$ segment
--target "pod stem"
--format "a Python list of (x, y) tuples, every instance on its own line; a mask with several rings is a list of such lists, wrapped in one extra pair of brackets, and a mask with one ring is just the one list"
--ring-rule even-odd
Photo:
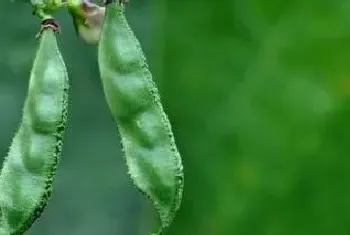
[(129, 3), (129, 0), (104, 0), (104, 5), (106, 5), (106, 6), (115, 2), (116, 2), (121, 5), (124, 4)]
[(33, 5), (33, 7), (32, 14), (36, 16), (41, 20), (43, 21), (49, 19), (53, 18), (52, 17), (49, 13), (48, 15), (45, 10), (40, 7), (36, 5)]
[(63, 8), (68, 6), (68, 0), (30, 0), (30, 2), (32, 6), (32, 11), (33, 15), (36, 15), (39, 19), (43, 21), (43, 20), (52, 19), (51, 13), (52, 14), (58, 10), (58, 9)]
[(59, 33), (60, 27), (59, 23), (54, 19), (52, 18), (48, 18), (43, 20), (42, 21), (40, 26), (40, 30), (36, 36), (36, 38), (40, 38), (44, 30), (48, 29), (48, 28), (52, 29), (55, 33)]

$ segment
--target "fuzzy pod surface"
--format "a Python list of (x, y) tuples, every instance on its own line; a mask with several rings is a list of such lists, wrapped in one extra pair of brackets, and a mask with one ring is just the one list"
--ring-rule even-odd
[(169, 120), (163, 109), (158, 91), (154, 82), (145, 57), (138, 40), (126, 20), (123, 3), (111, 3), (106, 6), (105, 18), (100, 39), (98, 54), (98, 59), (101, 78), (106, 100), (112, 115), (117, 125), (121, 139), (124, 153), (130, 176), (138, 188), (151, 199), (158, 213), (161, 225), (155, 234), (162, 234), (170, 225), (180, 206), (183, 192), (184, 175), (181, 157), (176, 146)]
[(66, 125), (68, 102), (68, 89), (69, 85), (66, 67), (57, 44), (55, 31), (50, 26), (43, 29), (33, 66), (31, 71), (27, 96), (24, 105), (21, 123), (14, 137), (7, 156), (5, 157), (0, 176), (0, 235), (17, 235), (22, 234), (29, 229), (35, 220), (40, 217), (51, 195), (53, 180), (62, 148), (63, 137)]

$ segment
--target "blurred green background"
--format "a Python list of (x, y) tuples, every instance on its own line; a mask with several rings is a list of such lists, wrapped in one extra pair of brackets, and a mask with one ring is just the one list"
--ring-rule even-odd
[[(170, 0), (131, 0), (127, 13), (131, 24), (144, 47), (166, 111), (171, 121), (178, 146), (182, 154), (185, 171), (185, 187), (183, 204), (168, 235), (350, 235), (350, 2), (346, 0), (223, 0), (219, 1), (199, 0), (180, 1)], [(112, 121), (102, 92), (96, 58), (96, 47), (87, 45), (76, 37), (69, 15), (62, 10), (57, 16), (62, 25), (59, 43), (70, 73), (71, 84), (69, 124), (62, 158), (55, 182), (54, 194), (43, 216), (27, 234), (32, 235), (147, 235), (154, 221), (154, 214), (150, 203), (133, 187), (121, 154), (119, 137)], [(0, 1), (0, 32), (0, 156), (5, 156), (13, 135), (19, 123), (37, 42), (34, 38), (40, 23), (32, 16), (29, 5), (7, 1)]]

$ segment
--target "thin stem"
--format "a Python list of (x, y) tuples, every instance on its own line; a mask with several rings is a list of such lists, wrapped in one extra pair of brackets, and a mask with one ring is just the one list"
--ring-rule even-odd
[(30, 0), (30, 2), (32, 5), (33, 11), (33, 15), (36, 15), (39, 19), (43, 21), (43, 20), (52, 19), (52, 14), (58, 10), (58, 9), (68, 7), (69, 3), (69, 1), (67, 0)]

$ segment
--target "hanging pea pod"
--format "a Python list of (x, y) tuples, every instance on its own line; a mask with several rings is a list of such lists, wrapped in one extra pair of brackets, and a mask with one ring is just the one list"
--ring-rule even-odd
[(44, 209), (52, 192), (53, 177), (57, 168), (59, 158), (62, 148), (62, 141), (66, 125), (68, 100), (68, 77), (65, 65), (58, 47), (55, 32), (57, 28), (53, 20), (44, 20), (42, 26), (42, 30), (40, 36), (40, 43), (30, 76), (28, 92), (24, 106), (23, 111), (22, 121), (10, 147), (9, 152), (4, 161), (0, 176), (0, 235), (17, 235), (22, 234), (31, 227), (32, 223), (40, 216)]
[(106, 7), (105, 18), (100, 39), (98, 57), (100, 72), (105, 95), (108, 105), (116, 123), (121, 137), (123, 149), (130, 176), (133, 180), (136, 186), (152, 200), (159, 215), (161, 227), (156, 234), (162, 234), (170, 225), (181, 204), (184, 178), (181, 158), (176, 146), (168, 117), (163, 110), (158, 91), (153, 80), (139, 42), (127, 22), (124, 11), (123, 3), (107, 3)]

